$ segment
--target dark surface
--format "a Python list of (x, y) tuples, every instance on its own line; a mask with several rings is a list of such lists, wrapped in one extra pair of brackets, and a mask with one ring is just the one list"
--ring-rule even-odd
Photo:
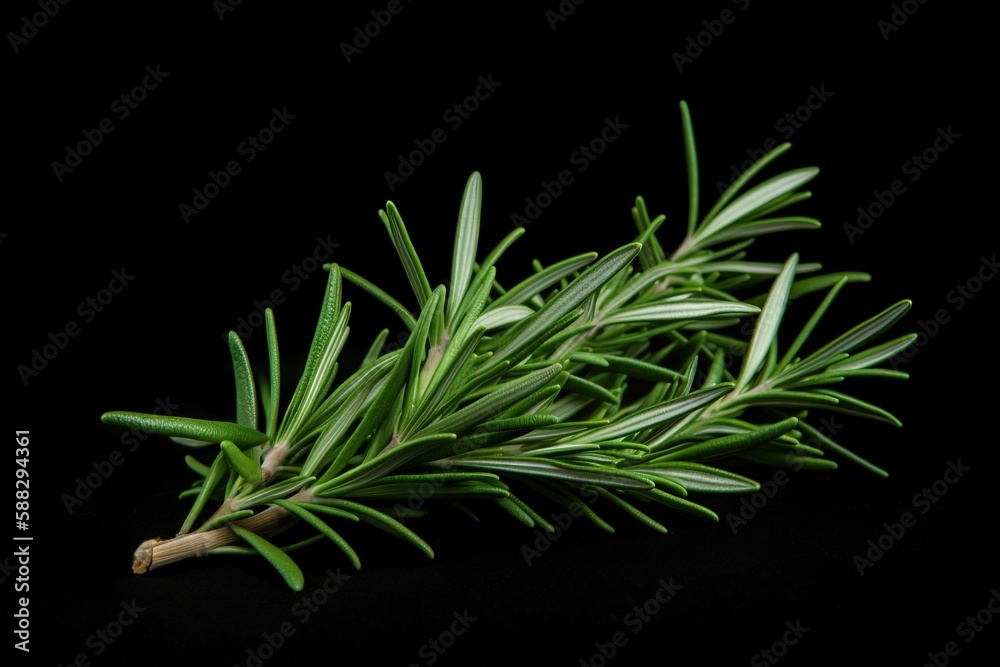
[[(986, 17), (943, 3), (926, 3), (886, 40), (878, 25), (894, 8), (878, 2), (862, 11), (826, 5), (805, 16), (799, 3), (706, 3), (684, 10), (585, 2), (553, 31), (545, 15), (555, 0), (529, 10), (495, 4), (455, 9), (410, 2), (349, 64), (338, 46), (386, 3), (338, 5), (335, 9), (243, 3), (220, 19), (209, 1), (176, 9), (72, 2), (6, 56), (5, 202), (0, 255), (6, 294), (7, 430), (30, 429), (30, 654), (12, 651), (15, 664), (172, 665), (253, 665), (250, 654), (283, 626), (294, 631), (265, 665), (601, 665), (597, 646), (624, 639), (608, 665), (769, 664), (756, 654), (781, 640), (788, 622), (809, 628), (780, 665), (923, 665), (955, 641), (954, 665), (997, 664), (1000, 619), (971, 635), (958, 625), (984, 608), (998, 586), (993, 394), (995, 282), (965, 300), (954, 295), (997, 250), (994, 216), (982, 212), (993, 186), (993, 132), (972, 117), (988, 87)], [(697, 135), (705, 212), (734, 165), (788, 128), (776, 123), (809, 99), (811, 86), (833, 93), (791, 137), (794, 147), (772, 170), (818, 165), (813, 198), (796, 208), (825, 222), (822, 231), (759, 240), (754, 258), (781, 262), (792, 250), (831, 269), (869, 271), (874, 281), (846, 288), (824, 333), (834, 333), (905, 297), (915, 302), (897, 331), (918, 331), (941, 310), (945, 320), (905, 366), (911, 381), (862, 384), (857, 392), (899, 415), (903, 429), (839, 417), (838, 439), (891, 471), (886, 481), (846, 464), (834, 473), (795, 472), (751, 521), (734, 531), (724, 517), (740, 511), (740, 497), (707, 498), (723, 520), (712, 526), (663, 512), (671, 534), (659, 537), (608, 508), (614, 537), (578, 520), (529, 566), (521, 550), (537, 537), (499, 512), (485, 510), (480, 525), (444, 511), (416, 527), (438, 553), (434, 561), (377, 530), (344, 530), (365, 564), (307, 619), (300, 602), (347, 562), (331, 545), (300, 552), (307, 588), (293, 594), (261, 560), (224, 557), (188, 562), (139, 577), (129, 571), (131, 552), (144, 538), (175, 533), (187, 508), (175, 496), (191, 480), (179, 447), (155, 437), (134, 446), (98, 420), (106, 409), (152, 411), (162, 400), (186, 416), (230, 419), (235, 408), (225, 335), (277, 289), (285, 300), (275, 308), (287, 369), (302, 362), (322, 297), (321, 270), (299, 283), (288, 273), (317, 247), (317, 236), (338, 245), (331, 258), (404, 296), (408, 285), (376, 213), (390, 198), (398, 205), (435, 284), (446, 279), (453, 227), (464, 182), (473, 169), (485, 178), (482, 247), (491, 247), (511, 229), (511, 217), (565, 168), (575, 177), (501, 262), (501, 278), (525, 275), (534, 256), (547, 263), (580, 251), (607, 251), (633, 238), (628, 207), (642, 194), (654, 215), (665, 212), (664, 246), (678, 242), (688, 212), (678, 101), (690, 103)], [(355, 292), (350, 355), (359, 355), (378, 328), (403, 329), (378, 304)], [(234, 158), (243, 171), (188, 225), (177, 208)], [(391, 191), (383, 174), (440, 126), (448, 136), (413, 174)], [(26, 387), (17, 369), (71, 320), (80, 333)], [(51, 166), (107, 116), (116, 128), (60, 182)], [(729, 7), (736, 19), (680, 73), (671, 56)], [(843, 228), (898, 178), (906, 190), (862, 235), (850, 239)], [(907, 510), (917, 519), (862, 577), (854, 560)], [(569, 156), (600, 133), (607, 117), (629, 127), (581, 174)], [(490, 75), (501, 84), (457, 130), (441, 115)], [(285, 107), (295, 119), (250, 163), (237, 147)], [(158, 65), (168, 76), (123, 120), (110, 105)], [(915, 182), (903, 163), (932, 145), (940, 127), (961, 137)], [(64, 498), (117, 449), (120, 465), (70, 514)], [(106, 287), (115, 269), (135, 277), (93, 320), (77, 306)], [(936, 503), (914, 506), (913, 498), (959, 460), (970, 469)], [(464, 613), (476, 619), (440, 658), (427, 646)], [(676, 596), (645, 622), (629, 614), (672, 580)], [(139, 615), (110, 646), (95, 637), (134, 602)], [(4, 32), (17, 30), (38, 5), (19, 1), (4, 6)], [(245, 340), (253, 362), (262, 369), (267, 355), (259, 327)], [(1, 576), (9, 610), (17, 608), (11, 555)], [(774, 472), (750, 469), (762, 481)]]

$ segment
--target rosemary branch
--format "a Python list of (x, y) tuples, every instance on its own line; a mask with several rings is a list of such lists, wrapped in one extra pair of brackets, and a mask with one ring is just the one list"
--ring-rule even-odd
[[(529, 527), (554, 529), (522, 495), (522, 491), (569, 507), (591, 492), (660, 533), (668, 529), (632, 503), (652, 503), (714, 521), (719, 517), (689, 494), (754, 492), (760, 484), (732, 470), (748, 463), (825, 470), (837, 467), (827, 451), (884, 476), (886, 472), (810, 425), (813, 411), (834, 411), (899, 426), (891, 412), (830, 387), (852, 377), (906, 378), (905, 374), (878, 366), (913, 343), (914, 334), (879, 342), (909, 308), (909, 301), (898, 302), (806, 353), (817, 326), (845, 284), (869, 279), (860, 273), (825, 273), (793, 254), (783, 264), (747, 260), (746, 251), (757, 238), (771, 233), (817, 229), (819, 221), (783, 211), (811, 196), (801, 188), (818, 175), (816, 168), (792, 169), (751, 186), (751, 182), (790, 146), (778, 146), (739, 177), (700, 220), (694, 138), (687, 106), (681, 104), (689, 183), (688, 233), (673, 254), (665, 254), (656, 235), (666, 216), (650, 217), (641, 196), (631, 212), (638, 236), (602, 256), (592, 253), (566, 258), (512, 284), (502, 282), (497, 267), (504, 252), (525, 230), (516, 229), (480, 260), (478, 248), (482, 183), (479, 173), (470, 175), (459, 209), (449, 287), (432, 287), (397, 207), (390, 201), (379, 214), (409, 279), (417, 307), (412, 310), (357, 273), (335, 264), (326, 266), (328, 282), (308, 358), (290, 401), (281, 401), (281, 366), (273, 311), (265, 312), (269, 373), (258, 389), (243, 342), (231, 331), (229, 345), (236, 380), (237, 412), (234, 422), (123, 412), (104, 413), (105, 423), (171, 436), (179, 444), (214, 453), (211, 464), (185, 457), (200, 479), (180, 496), (195, 498), (177, 537), (143, 541), (133, 556), (133, 572), (142, 573), (192, 556), (253, 550), (271, 562), (292, 589), (301, 590), (304, 576), (287, 552), (327, 537), (359, 568), (358, 554), (326, 521), (362, 521), (390, 531), (433, 558), (433, 550), (402, 521), (424, 513), (401, 505), (419, 489), (422, 499), (447, 500), (472, 515), (465, 503), (492, 502)], [(402, 349), (381, 352), (389, 329), (383, 329), (351, 376), (335, 382), (352, 308), (343, 298), (345, 280), (374, 296), (398, 316), (411, 334)], [(825, 294), (788, 346), (783, 317), (790, 299)], [(268, 541), (297, 523), (308, 524), (317, 536), (282, 548)], [(752, 320), (750, 340), (727, 333)], [(587, 517), (605, 531), (612, 526), (588, 506)], [(728, 368), (726, 354), (737, 350), (740, 368)], [(220, 504), (195, 531), (210, 501)]]

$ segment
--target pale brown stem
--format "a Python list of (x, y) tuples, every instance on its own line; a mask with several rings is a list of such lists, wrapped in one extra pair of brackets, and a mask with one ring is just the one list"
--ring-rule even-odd
[[(140, 574), (191, 557), (203, 557), (213, 549), (238, 543), (241, 539), (226, 525), (218, 528), (198, 533), (190, 533), (166, 540), (155, 538), (142, 542), (133, 555), (133, 573)], [(266, 538), (279, 534), (292, 526), (298, 519), (284, 508), (272, 506), (267, 509), (246, 519), (234, 522), (256, 534)]]
[(681, 243), (669, 258), (669, 260), (674, 261), (690, 248), (694, 244), (695, 240), (692, 236), (685, 236)]
[(265, 485), (287, 456), (290, 450), (285, 444), (278, 443), (267, 452), (261, 465), (263, 481)]

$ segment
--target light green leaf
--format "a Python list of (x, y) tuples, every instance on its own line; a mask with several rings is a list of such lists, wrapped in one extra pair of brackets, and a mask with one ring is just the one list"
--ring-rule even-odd
[(193, 457), (189, 455), (186, 455), (184, 460), (188, 467), (202, 477), (206, 477), (209, 473), (210, 467), (198, 461)]
[[(732, 383), (726, 383), (693, 392), (687, 395), (667, 401), (646, 409), (639, 411), (605, 426), (593, 429), (586, 433), (586, 438), (592, 442), (619, 439), (647, 429), (661, 427), (679, 418), (709, 405), (731, 391), (733, 387)], [(579, 442), (582, 438), (578, 435), (572, 437)]]
[(265, 312), (266, 336), (269, 359), (270, 383), (266, 431), (269, 438), (273, 441), (277, 433), (277, 425), (280, 408), (280, 359), (274, 314), (271, 308), (267, 308)]
[(386, 203), (386, 209), (379, 211), (379, 215), (390, 235), (393, 244), (402, 263), (412, 289), (421, 308), (431, 296), (432, 290), (424, 270), (401, 217), (392, 201)]
[(127, 429), (137, 429), (158, 435), (174, 436), (208, 442), (215, 444), (227, 440), (231, 441), (242, 449), (262, 444), (268, 441), (268, 436), (254, 429), (231, 422), (205, 420), (166, 415), (116, 411), (103, 413), (101, 421)]
[(346, 510), (358, 515), (361, 520), (380, 528), (409, 542), (419, 549), (430, 558), (434, 558), (434, 553), (432, 548), (414, 532), (388, 515), (362, 504), (343, 499), (332, 498), (323, 500), (322, 504)]
[(799, 187), (813, 179), (820, 172), (817, 168), (811, 167), (792, 170), (774, 177), (751, 189), (736, 199), (707, 223), (699, 233), (699, 238), (706, 238), (711, 235), (742, 219), (749, 217), (775, 200), (794, 191)]
[(346, 336), (349, 307), (341, 308), (341, 275), (338, 265), (331, 265), (319, 318), (305, 366), (279, 429), (278, 440), (290, 442), (299, 434), (299, 430), (307, 420), (321, 394), (325, 392), (332, 377), (333, 365)]
[(631, 323), (650, 323), (674, 320), (697, 319), (751, 315), (761, 311), (758, 307), (738, 302), (687, 298), (688, 299), (635, 307), (619, 311), (602, 320), (604, 325)]
[(304, 575), (296, 563), (283, 551), (258, 535), (234, 523), (229, 526), (236, 535), (243, 539), (270, 563), (284, 579), (290, 588), (297, 592), (302, 590), (304, 586)]
[(477, 424), (495, 418), (503, 411), (523, 398), (527, 397), (551, 382), (562, 370), (561, 364), (553, 364), (547, 367), (501, 385), (482, 398), (426, 426), (422, 432), (450, 433), (463, 434)]
[(738, 474), (696, 462), (684, 461), (658, 461), (655, 466), (638, 466), (633, 469), (655, 472), (675, 481), (689, 491), (712, 493), (739, 493), (756, 492), (761, 488), (758, 482)]
[(226, 459), (220, 452), (214, 460), (212, 465), (197, 492), (195, 500), (178, 533), (179, 535), (188, 533), (203, 510), (213, 492), (218, 487), (226, 472)]
[(241, 340), (235, 331), (229, 331), (228, 340), (234, 371), (236, 390), (237, 423), (248, 428), (257, 429), (257, 404), (255, 387), (252, 372), (247, 354)]
[(598, 253), (590, 252), (565, 259), (549, 266), (519, 283), (494, 300), (489, 309), (496, 308), (506, 305), (518, 305), (526, 303), (546, 289), (590, 264), (598, 257)]
[(462, 199), (455, 236), (451, 274), (451, 281), (449, 285), (450, 295), (447, 305), (447, 318), (449, 329), (457, 326), (460, 315), (459, 307), (465, 294), (472, 274), (478, 243), (482, 194), (482, 180), (479, 172), (473, 172), (468, 179)]
[(699, 229), (696, 234), (697, 238), (706, 238), (705, 228), (717, 215), (742, 189), (748, 182), (768, 165), (790, 149), (791, 143), (785, 142), (776, 147), (759, 159), (741, 174), (736, 179), (723, 193), (709, 212), (704, 218)]
[(786, 382), (794, 378), (810, 374), (816, 370), (832, 363), (838, 363), (845, 360), (837, 356), (851, 351), (884, 332), (898, 321), (910, 309), (911, 301), (903, 300), (851, 329), (799, 362), (787, 366), (783, 372), (775, 376), (775, 385), (780, 382)]
[(225, 439), (220, 445), (221, 450), (230, 465), (235, 472), (252, 486), (255, 487), (262, 484), (262, 473), (260, 464), (246, 456), (235, 444)]
[(504, 345), (493, 357), (497, 360), (490, 364), (491, 370), (508, 360), (520, 360), (528, 343), (536, 340), (538, 333), (550, 330), (552, 326), (571, 314), (594, 292), (630, 263), (636, 256), (640, 249), (639, 244), (632, 243), (619, 248), (600, 259), (564, 289), (549, 300), (542, 309), (513, 329)]
[(822, 447), (835, 453), (855, 463), (881, 477), (886, 478), (889, 476), (887, 471), (872, 463), (831, 439), (822, 431), (801, 420), (798, 427), (807, 435), (817, 440)]
[(795, 275), (798, 262), (798, 255), (793, 253), (786, 262), (784, 267), (774, 283), (758, 318), (734, 389), (734, 394), (740, 394), (754, 379), (774, 341), (787, 305), (790, 287)]
[(797, 418), (792, 417), (780, 422), (759, 427), (744, 433), (738, 433), (680, 446), (672, 448), (665, 452), (653, 455), (653, 460), (657, 462), (684, 460), (689, 461), (722, 457), (768, 442), (786, 433), (795, 427), (798, 422)]
[(351, 546), (335, 531), (321, 519), (300, 504), (279, 498), (274, 504), (285, 509), (317, 530), (331, 540), (347, 555), (355, 569), (360, 569), (360, 559)]
[(205, 532), (222, 526), (229, 522), (236, 521), (248, 518), (254, 514), (253, 510), (247, 509), (233, 512), (212, 518), (195, 531), (195, 533)]
[(534, 309), (521, 305), (511, 305), (492, 308), (479, 316), (475, 323), (476, 327), (481, 326), (486, 330), (491, 330), (504, 327), (519, 322), (532, 315), (536, 312)]
[(641, 511), (617, 495), (599, 486), (592, 486), (588, 488), (595, 492), (604, 499), (621, 509), (637, 520), (653, 530), (665, 535), (668, 531), (664, 526)]
[(354, 284), (370, 294), (387, 306), (398, 315), (408, 330), (412, 331), (416, 324), (416, 320), (408, 310), (402, 304), (376, 285), (354, 272), (342, 267), (338, 267), (344, 279)]
[(909, 334), (858, 353), (854, 353), (846, 359), (830, 366), (829, 370), (834, 372), (855, 370), (868, 368), (893, 357), (905, 350), (918, 338), (918, 334)]
[(687, 236), (694, 237), (699, 211), (699, 178), (696, 146), (692, 121), (687, 103), (682, 100), (680, 104), (685, 151), (686, 167), (688, 186), (688, 213)]
[(702, 518), (715, 522), (719, 521), (716, 513), (696, 503), (655, 488), (647, 491), (636, 491), (630, 492), (639, 497), (644, 497), (677, 510)]
[(235, 500), (233, 504), (243, 508), (272, 503), (277, 499), (290, 496), (315, 481), (315, 476), (297, 476), (259, 489)]

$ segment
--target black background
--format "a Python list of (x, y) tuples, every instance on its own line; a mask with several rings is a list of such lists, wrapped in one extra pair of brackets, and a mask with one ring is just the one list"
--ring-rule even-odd
[[(971, 301), (948, 298), (997, 252), (994, 223), (981, 204), (993, 185), (992, 133), (972, 117), (994, 79), (986, 64), (988, 18), (954, 3), (906, 4), (915, 13), (886, 39), (878, 24), (894, 11), (890, 3), (870, 3), (862, 10), (827, 3), (804, 12), (801, 3), (702, 3), (685, 9), (590, 1), (552, 28), (545, 12), (558, 6), (554, 0), (526, 9), (491, 2), (473, 7), (409, 3), (348, 63), (340, 47), (386, 3), (340, 3), (335, 7), (245, 2), (221, 16), (209, 1), (173, 6), (69, 3), (16, 50), (5, 39), (5, 203), (0, 253), (5, 289), (6, 429), (31, 431), (30, 655), (13, 650), (14, 665), (67, 665), (82, 655), (94, 665), (239, 665), (286, 621), (296, 629), (266, 665), (430, 665), (422, 645), (448, 629), (454, 611), (477, 619), (436, 664), (602, 664), (594, 648), (622, 630), (628, 639), (608, 664), (745, 664), (781, 638), (787, 621), (810, 628), (779, 665), (922, 665), (952, 640), (961, 648), (954, 665), (996, 664), (1000, 635), (997, 618), (967, 644), (956, 625), (983, 608), (1000, 582), (997, 559), (992, 377), (997, 352), (987, 316), (995, 307), (997, 285), (987, 281)], [(857, 385), (857, 392), (897, 413), (904, 428), (841, 418), (838, 439), (891, 471), (886, 481), (846, 464), (834, 473), (798, 473), (739, 531), (663, 514), (671, 534), (658, 536), (607, 508), (616, 536), (578, 521), (529, 567), (520, 550), (536, 536), (500, 513), (484, 509), (480, 525), (444, 512), (416, 527), (438, 553), (432, 562), (404, 543), (371, 530), (344, 530), (365, 564), (304, 624), (294, 605), (346, 561), (328, 544), (300, 553), (307, 588), (293, 594), (261, 560), (222, 557), (186, 562), (140, 577), (130, 573), (131, 552), (144, 538), (175, 533), (187, 509), (175, 495), (192, 480), (177, 445), (152, 437), (132, 452), (98, 417), (108, 409), (150, 411), (167, 399), (183, 415), (230, 420), (235, 405), (225, 335), (276, 289), (286, 300), (275, 308), (287, 369), (302, 362), (322, 296), (321, 270), (294, 288), (283, 276), (317, 247), (317, 236), (339, 245), (330, 258), (405, 296), (408, 285), (376, 212), (390, 199), (399, 206), (434, 284), (446, 280), (453, 227), (465, 179), (475, 169), (484, 176), (483, 249), (510, 232), (512, 215), (570, 164), (570, 155), (616, 117), (628, 128), (532, 224), (500, 264), (500, 279), (523, 276), (536, 256), (545, 264), (582, 251), (606, 252), (633, 238), (629, 209), (638, 194), (668, 219), (660, 235), (667, 247), (679, 242), (688, 212), (678, 102), (690, 104), (698, 142), (704, 212), (718, 195), (715, 185), (769, 139), (785, 139), (776, 123), (808, 101), (813, 86), (831, 94), (791, 138), (794, 148), (769, 172), (814, 164), (822, 170), (800, 212), (823, 220), (822, 230), (761, 240), (751, 249), (756, 259), (782, 262), (793, 249), (830, 269), (868, 271), (873, 281), (847, 287), (823, 332), (833, 334), (905, 297), (915, 302), (898, 330), (917, 331), (940, 310), (948, 317), (905, 366), (911, 380)], [(861, 577), (853, 560), (958, 459), (971, 469)], [(349, 355), (359, 355), (377, 330), (403, 328), (375, 302), (355, 292)], [(233, 158), (244, 168), (188, 225), (177, 208)], [(413, 174), (391, 190), (383, 174), (440, 126), (448, 136)], [(116, 128), (71, 172), (57, 178), (52, 165), (108, 116)], [(853, 243), (843, 229), (898, 178), (907, 190)], [(26, 385), (18, 369), (72, 320), (79, 334)], [(126, 119), (116, 117), (111, 102), (141, 82), (148, 66), (170, 73)], [(624, 618), (669, 579), (683, 587), (637, 634)], [(250, 164), (237, 147), (269, 122), (276, 107), (295, 117)], [(117, 448), (124, 461), (70, 514), (64, 498)], [(680, 72), (673, 58), (728, 7), (736, 18)], [(902, 167), (948, 127), (959, 137), (916, 182)], [(480, 75), (501, 85), (456, 130), (441, 115), (474, 92)], [(77, 306), (106, 287), (115, 269), (135, 278), (87, 323)], [(89, 640), (132, 601), (143, 611), (110, 646)], [(39, 5), (6, 2), (2, 30), (20, 31)], [(245, 344), (259, 369), (267, 362), (262, 332), (256, 328)], [(739, 510), (739, 496), (706, 499), (721, 517)], [(12, 614), (18, 597), (9, 556), (2, 574)], [(763, 481), (773, 472), (748, 469)]]

